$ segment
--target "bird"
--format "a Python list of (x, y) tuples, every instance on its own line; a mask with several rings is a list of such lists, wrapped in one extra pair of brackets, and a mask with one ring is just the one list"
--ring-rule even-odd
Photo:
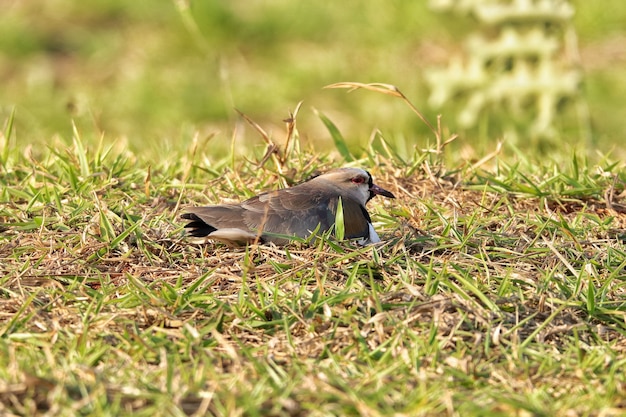
[(360, 239), (356, 242), (364, 245), (381, 242), (372, 224), (371, 218), (365, 206), (376, 194), (389, 198), (395, 198), (394, 194), (373, 183), (372, 175), (364, 169), (351, 167), (333, 169), (292, 187), (262, 193), (238, 204), (227, 204), (187, 208), (181, 218), (189, 221), (185, 226), (188, 236), (219, 241), (230, 246), (243, 246), (250, 243), (271, 243), (282, 245), (289, 243), (293, 237), (307, 238), (314, 234), (326, 232), (334, 227), (339, 199), (343, 208), (344, 230), (344, 237), (348, 239)]

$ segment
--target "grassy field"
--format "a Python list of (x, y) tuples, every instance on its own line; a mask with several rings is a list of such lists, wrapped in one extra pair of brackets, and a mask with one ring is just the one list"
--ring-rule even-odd
[[(164, 2), (157, 6), (139, 2), (50, 0), (45, 2), (11, 2), (0, 26), (0, 105), (0, 415), (10, 415), (420, 416), (620, 416), (626, 414), (626, 177), (623, 141), (626, 77), (624, 54), (626, 2), (577, 2), (577, 29), (586, 77), (581, 101), (590, 112), (574, 124), (585, 129), (547, 148), (455, 129), (453, 115), (443, 113), (442, 129), (431, 131), (402, 98), (371, 92), (321, 88), (340, 81), (393, 83), (436, 125), (436, 113), (428, 108), (420, 68), (440, 59), (427, 45), (453, 46), (456, 33), (420, 2), (349, 2), (343, 7), (286, 2), (207, 2), (186, 10), (184, 2)], [(319, 171), (346, 165), (366, 167), (395, 200), (374, 199), (368, 206), (383, 244), (363, 247), (328, 237), (315, 245), (227, 247), (189, 244), (179, 218), (185, 206), (242, 200), (263, 191), (292, 185)]]

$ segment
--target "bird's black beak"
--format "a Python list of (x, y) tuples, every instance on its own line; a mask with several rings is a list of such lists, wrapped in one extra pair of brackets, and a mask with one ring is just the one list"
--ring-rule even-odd
[(374, 196), (379, 195), (390, 198), (395, 198), (395, 196), (389, 191), (382, 188), (375, 184), (372, 184), (369, 189), (370, 195), (369, 199), (372, 199)]

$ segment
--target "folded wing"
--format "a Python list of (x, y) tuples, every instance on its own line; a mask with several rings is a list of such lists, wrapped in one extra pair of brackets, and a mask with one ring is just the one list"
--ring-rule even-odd
[[(190, 235), (198, 237), (207, 236), (220, 229), (241, 230), (243, 235), (261, 234), (263, 241), (270, 241), (281, 244), (286, 243), (286, 239), (271, 235), (276, 234), (306, 238), (319, 227), (320, 232), (328, 231), (334, 224), (338, 197), (336, 193), (328, 192), (318, 188), (308, 187), (303, 184), (301, 186), (265, 193), (245, 201), (239, 205), (225, 205), (189, 208), (188, 212), (182, 217), (192, 221), (186, 226)], [(342, 203), (344, 214), (345, 237), (349, 238), (368, 237), (370, 218), (362, 204), (346, 198)]]

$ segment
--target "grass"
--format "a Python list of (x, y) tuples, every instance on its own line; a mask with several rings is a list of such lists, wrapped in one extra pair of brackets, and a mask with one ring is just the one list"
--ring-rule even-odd
[[(184, 205), (245, 198), (259, 191), (304, 179), (312, 171), (343, 164), (324, 155), (292, 150), (247, 162), (227, 158), (205, 170), (205, 154), (193, 148), (151, 165), (137, 164), (137, 155), (83, 143), (77, 129), (73, 143), (63, 151), (50, 147), (37, 159), (6, 144), (12, 135), (8, 125), (2, 154), (0, 322), (0, 393), (2, 412), (15, 414), (164, 415), (466, 415), (621, 415), (624, 411), (626, 316), (624, 173), (621, 164), (601, 162), (596, 165), (574, 156), (567, 167), (529, 162), (512, 150), (509, 164), (496, 157), (480, 166), (466, 164), (449, 169), (435, 152), (417, 150), (412, 160), (400, 160), (373, 151), (353, 164), (369, 167), (378, 182), (399, 197), (393, 201), (374, 200), (371, 207), (383, 245), (360, 247), (328, 238), (311, 247), (299, 242), (286, 247), (256, 246), (232, 250), (218, 245), (197, 246), (185, 242), (178, 217)], [(301, 147), (294, 136), (291, 149)]]
[[(626, 201), (626, 178), (621, 147), (624, 77), (620, 32), (626, 10), (622, 1), (578, 2), (576, 21), (586, 75), (583, 104), (588, 105), (590, 139), (577, 144), (565, 133), (562, 146), (540, 149), (474, 133), (456, 131), (423, 107), (427, 95), (420, 77), (421, 68), (437, 64), (437, 50), (455, 44), (443, 18), (433, 17), (422, 2), (360, 3), (347, 8), (282, 1), (241, 4), (165, 2), (147, 7), (140, 2), (96, 1), (88, 4), (56, 0), (44, 2), (14, 2), (0, 19), (2, 130), (0, 134), (0, 415), (178, 415), (555, 416), (618, 416), (626, 413)], [(368, 206), (383, 244), (363, 247), (327, 236), (313, 243), (302, 241), (285, 247), (261, 246), (232, 249), (219, 245), (194, 245), (185, 238), (179, 217), (185, 206), (244, 200), (262, 191), (294, 185), (317, 171), (347, 165), (366, 167), (395, 200), (375, 199)], [(348, 94), (322, 86), (363, 90)]]

